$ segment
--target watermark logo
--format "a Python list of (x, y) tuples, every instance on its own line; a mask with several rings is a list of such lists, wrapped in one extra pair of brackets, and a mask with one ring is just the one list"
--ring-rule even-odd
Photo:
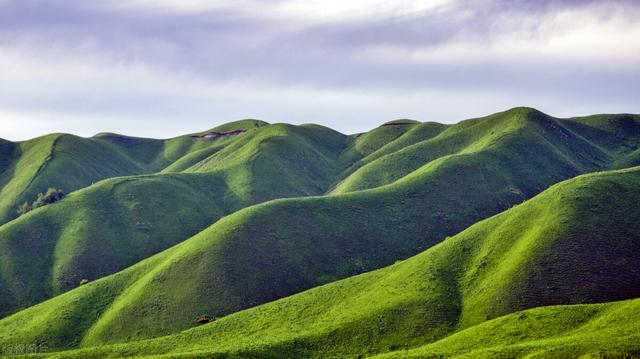
[(6, 356), (11, 355), (18, 355), (35, 354), (42, 353), (46, 352), (48, 348), (45, 344), (39, 344), (31, 343), (29, 344), (3, 344), (0, 348), (0, 355)]

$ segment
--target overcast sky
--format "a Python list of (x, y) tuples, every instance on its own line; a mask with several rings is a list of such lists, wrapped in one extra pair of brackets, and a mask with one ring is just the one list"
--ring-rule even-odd
[(597, 113), (640, 112), (640, 1), (599, 1), (403, 0), (397, 1), (357, 0), (0, 0), (0, 137), (18, 141), (51, 132), (65, 132), (88, 136), (104, 131), (161, 138), (202, 130), (240, 118), (257, 118), (273, 123), (319, 123), (347, 133), (364, 131), (390, 120), (401, 118), (452, 123), (522, 105), (531, 106), (558, 117)]

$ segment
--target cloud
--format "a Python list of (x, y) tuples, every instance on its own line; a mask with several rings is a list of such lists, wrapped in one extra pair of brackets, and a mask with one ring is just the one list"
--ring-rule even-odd
[[(406, 117), (452, 122), (517, 105), (533, 105), (558, 116), (597, 112), (640, 112), (634, 95), (640, 91), (640, 6), (631, 1), (514, 1), (492, 0), (405, 1), (357, 0), (347, 2), (275, 0), (267, 3), (255, 0), (223, 1), (194, 0), (153, 2), (146, 0), (93, 2), (82, 0), (0, 0), (0, 114), (0, 137), (23, 138), (42, 133), (43, 127), (23, 119), (49, 118), (64, 129), (65, 118), (83, 119), (87, 124), (77, 131), (85, 135), (104, 130), (162, 137), (197, 130), (240, 117), (259, 117), (269, 121), (321, 123), (348, 132), (362, 131), (392, 118)], [(150, 134), (149, 128), (164, 128)]]
[[(224, 0), (167, 0), (160, 2), (148, 0), (111, 1), (102, 2), (102, 8), (126, 11), (136, 10), (151, 13), (198, 13), (215, 10), (232, 10), (237, 13), (252, 17), (258, 16), (265, 18), (285, 19), (289, 22), (292, 18), (300, 22), (320, 22), (343, 21), (357, 19), (371, 19), (404, 16), (438, 8), (453, 2), (452, 0), (409, 0), (397, 1), (375, 0), (353, 0), (349, 1), (331, 0), (272, 0), (266, 5), (264, 1), (256, 0), (237, 0), (232, 2)], [(265, 8), (269, 11), (256, 11)]]

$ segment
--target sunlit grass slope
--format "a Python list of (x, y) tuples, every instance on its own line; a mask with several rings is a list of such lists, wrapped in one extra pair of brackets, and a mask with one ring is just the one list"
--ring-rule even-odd
[[(162, 320), (160, 306), (169, 304), (165, 299), (191, 289), (188, 284), (172, 283), (173, 292), (135, 284), (124, 290), (138, 273), (145, 273), (145, 281), (172, 281), (173, 274), (157, 267), (157, 261), (167, 265), (172, 255), (169, 251), (122, 272), (68, 293), (0, 321), (0, 342), (45, 342), (55, 345), (74, 345), (64, 341), (72, 338), (90, 348), (75, 352), (64, 352), (63, 356), (92, 357), (166, 354), (191, 356), (283, 358), (288, 357), (357, 357), (393, 352), (390, 357), (406, 356), (419, 357), (465, 355), (469, 357), (510, 357), (531, 354), (543, 357), (573, 357), (604, 352), (610, 354), (639, 353), (640, 301), (636, 300), (606, 304), (592, 304), (640, 297), (640, 269), (637, 265), (640, 251), (640, 208), (635, 205), (640, 199), (640, 168), (581, 176), (554, 186), (531, 200), (472, 226), (463, 232), (420, 254), (382, 269), (334, 282), (279, 300), (229, 315), (214, 322), (177, 334), (156, 339), (109, 346), (98, 346), (113, 340), (106, 334), (116, 335), (137, 320)], [(151, 302), (117, 319), (114, 313), (135, 296), (150, 296)], [(106, 318), (119, 323), (100, 336)], [(176, 249), (183, 255), (193, 243), (185, 242)], [(216, 277), (210, 276), (199, 285), (211, 285)], [(49, 323), (67, 323), (53, 329)], [(153, 279), (152, 272), (164, 274)], [(106, 298), (118, 297), (112, 304)], [(94, 324), (88, 318), (100, 317)], [(69, 322), (82, 324), (72, 328)]]
[(39, 192), (44, 192), (49, 187), (60, 188), (67, 193), (87, 186), (102, 179), (120, 176), (156, 172), (191, 151), (210, 146), (214, 143), (206, 141), (197, 141), (188, 137), (182, 137), (166, 140), (135, 138), (111, 134), (100, 134), (93, 138), (82, 138), (70, 135), (55, 134), (17, 143), (4, 142), (0, 147), (0, 225), (16, 217), (17, 206), (24, 201), (32, 202)]
[[(77, 286), (82, 278), (93, 280), (126, 267), (196, 234), (190, 239), (113, 276), (53, 299), (49, 308), (51, 318), (25, 327), (32, 334), (57, 347), (114, 342), (171, 334), (194, 326), (197, 314), (223, 316), (346, 277), (379, 268), (419, 253), (474, 223), (502, 211), (533, 196), (553, 184), (579, 174), (618, 166), (634, 156), (639, 139), (634, 129), (639, 118), (628, 115), (610, 115), (560, 121), (529, 108), (518, 108), (449, 126), (400, 120), (353, 138), (317, 125), (269, 125), (251, 120), (237, 123), (245, 133), (212, 141), (186, 136), (161, 142), (104, 134), (95, 141), (126, 151), (132, 165), (161, 171), (157, 174), (109, 179), (72, 194), (61, 202), (35, 211), (0, 228), (0, 306), (3, 316)], [(458, 319), (469, 325), (504, 313), (499, 306), (488, 312), (466, 314)], [(282, 199), (236, 211), (252, 204), (280, 197), (300, 197), (323, 194), (337, 184), (332, 196)], [(15, 144), (0, 143), (3, 151), (14, 161)], [(35, 313), (29, 310), (15, 315), (24, 322)], [(81, 324), (48, 326), (50, 321)], [(229, 132), (235, 125), (216, 130)], [(514, 305), (506, 303), (507, 313)], [(522, 296), (522, 307), (529, 307)]]
[(18, 205), (25, 201), (32, 202), (39, 192), (45, 192), (48, 187), (54, 187), (61, 188), (67, 192), (89, 185), (93, 182), (106, 178), (121, 175), (140, 173), (142, 169), (139, 165), (109, 145), (96, 140), (85, 139), (69, 135), (50, 135), (19, 143), (4, 142), (0, 149), (0, 225), (16, 217)]
[[(363, 134), (356, 135), (354, 142), (341, 156), (340, 161), (344, 170), (336, 177), (335, 184), (337, 185), (348, 176), (364, 165), (386, 154), (392, 153), (410, 145), (426, 140), (435, 136), (444, 130), (448, 125), (431, 122), (419, 123), (402, 122), (398, 124), (390, 126), (382, 126), (371, 131)], [(335, 191), (334, 187), (331, 191)]]
[(374, 357), (377, 359), (390, 358), (485, 358), (489, 357), (506, 358), (524, 357), (529, 358), (591, 358), (626, 359), (640, 357), (640, 298), (628, 301), (599, 304), (567, 305), (542, 307), (519, 312), (486, 322), (459, 332), (434, 343), (411, 350), (399, 350)]
[[(531, 151), (541, 150), (541, 157), (545, 158), (550, 154), (565, 157), (576, 172), (581, 173), (612, 168), (621, 168), (631, 163), (639, 156), (632, 153), (639, 147), (640, 131), (640, 117), (632, 115), (601, 115), (570, 119), (562, 119), (554, 118), (531, 108), (517, 108), (482, 118), (469, 120), (447, 127), (437, 124), (426, 123), (417, 125), (392, 142), (360, 160), (349, 169), (359, 168), (348, 176), (333, 192), (345, 192), (375, 187), (392, 182), (431, 162), (444, 156), (472, 154), (486, 150), (506, 141), (516, 140), (535, 144)], [(503, 153), (508, 156), (510, 150), (514, 161), (518, 160), (518, 150), (503, 146)], [(511, 146), (520, 147), (516, 142)]]
[[(18, 216), (16, 210), (19, 204), (25, 201), (33, 201), (38, 193), (46, 191), (48, 187), (60, 188), (67, 193), (86, 186), (103, 179), (119, 176), (158, 172), (173, 164), (192, 152), (203, 153), (206, 149), (219, 148), (230, 141), (214, 141), (198, 140), (191, 136), (184, 136), (163, 140), (132, 137), (109, 133), (102, 133), (90, 138), (84, 138), (63, 134), (54, 134), (16, 143), (0, 139), (0, 225)], [(268, 124), (258, 120), (242, 120), (225, 124), (204, 133), (215, 131), (251, 130)]]
[(224, 215), (246, 206), (270, 199), (324, 193), (335, 171), (334, 166), (337, 157), (347, 145), (348, 137), (320, 126), (269, 125), (233, 138), (221, 139), (216, 152), (186, 168), (182, 173), (167, 173), (124, 177), (106, 180), (70, 195), (61, 202), (35, 210), (20, 218), (0, 227), (0, 313), (5, 315), (17, 309), (31, 305), (79, 285), (82, 279), (93, 280), (122, 269), (194, 235)]
[(249, 131), (250, 130), (268, 125), (268, 123), (264, 121), (253, 119), (245, 119), (223, 124), (206, 131), (201, 132), (198, 134), (203, 135), (212, 132), (225, 132), (239, 130)]
[[(299, 292), (318, 285), (390, 264), (424, 250), (481, 219), (497, 213), (526, 198), (527, 194), (572, 175), (577, 169), (568, 163), (572, 157), (561, 156), (550, 150), (546, 156), (540, 147), (516, 137), (504, 142), (504, 146), (519, 144), (523, 146), (519, 153), (511, 151), (506, 155), (500, 143), (471, 155), (448, 156), (432, 163), (391, 185), (372, 190), (334, 196), (279, 200), (247, 208), (224, 218), (189, 240), (146, 261), (154, 269), (136, 278), (123, 292), (107, 302), (86, 305), (101, 313), (89, 331), (80, 331), (68, 342), (58, 343), (64, 347), (83, 340), (91, 344), (134, 339), (167, 334), (193, 326), (198, 314), (223, 315)], [(538, 296), (533, 296), (534, 303), (527, 303), (528, 295), (510, 297), (508, 302), (496, 301), (493, 307), (473, 304), (458, 320), (471, 324), (538, 303)], [(493, 279), (484, 269), (500, 252), (495, 248), (487, 249), (490, 258), (477, 257), (471, 277)], [(534, 272), (525, 284), (537, 280), (547, 283), (548, 275)], [(566, 289), (575, 299), (586, 286), (580, 282), (580, 288)], [(537, 218), (539, 227), (547, 222), (544, 209)], [(484, 288), (480, 293), (493, 299), (497, 294)], [(57, 305), (67, 305), (63, 295), (55, 299)], [(509, 258), (527, 258), (518, 253), (517, 247)], [(509, 275), (510, 266), (501, 265), (499, 269)], [(47, 337), (58, 338), (56, 334), (43, 329)], [(568, 297), (560, 291), (556, 291), (561, 301)], [(515, 292), (524, 288), (510, 288), (507, 292)], [(485, 298), (476, 293), (473, 300)], [(446, 280), (445, 274), (433, 277)], [(622, 227), (626, 230), (635, 230), (633, 226)], [(469, 247), (469, 252), (483, 247)], [(518, 284), (511, 280), (499, 283)], [(137, 271), (135, 266), (125, 271)]]

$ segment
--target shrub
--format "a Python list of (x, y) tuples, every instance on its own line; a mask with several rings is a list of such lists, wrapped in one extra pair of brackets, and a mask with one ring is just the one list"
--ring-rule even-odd
[(20, 216), (34, 209), (50, 204), (54, 203), (62, 199), (65, 195), (63, 191), (59, 189), (53, 188), (49, 188), (46, 193), (39, 193), (36, 200), (30, 205), (26, 202), (19, 206), (17, 211)]
[(90, 281), (87, 279), (81, 279), (79, 284), (81, 285), (81, 286), (89, 283)]
[(62, 190), (54, 188), (49, 188), (46, 193), (39, 193), (37, 199), (33, 203), (31, 207), (34, 209), (50, 204), (54, 203), (60, 200), (64, 197), (64, 193)]

